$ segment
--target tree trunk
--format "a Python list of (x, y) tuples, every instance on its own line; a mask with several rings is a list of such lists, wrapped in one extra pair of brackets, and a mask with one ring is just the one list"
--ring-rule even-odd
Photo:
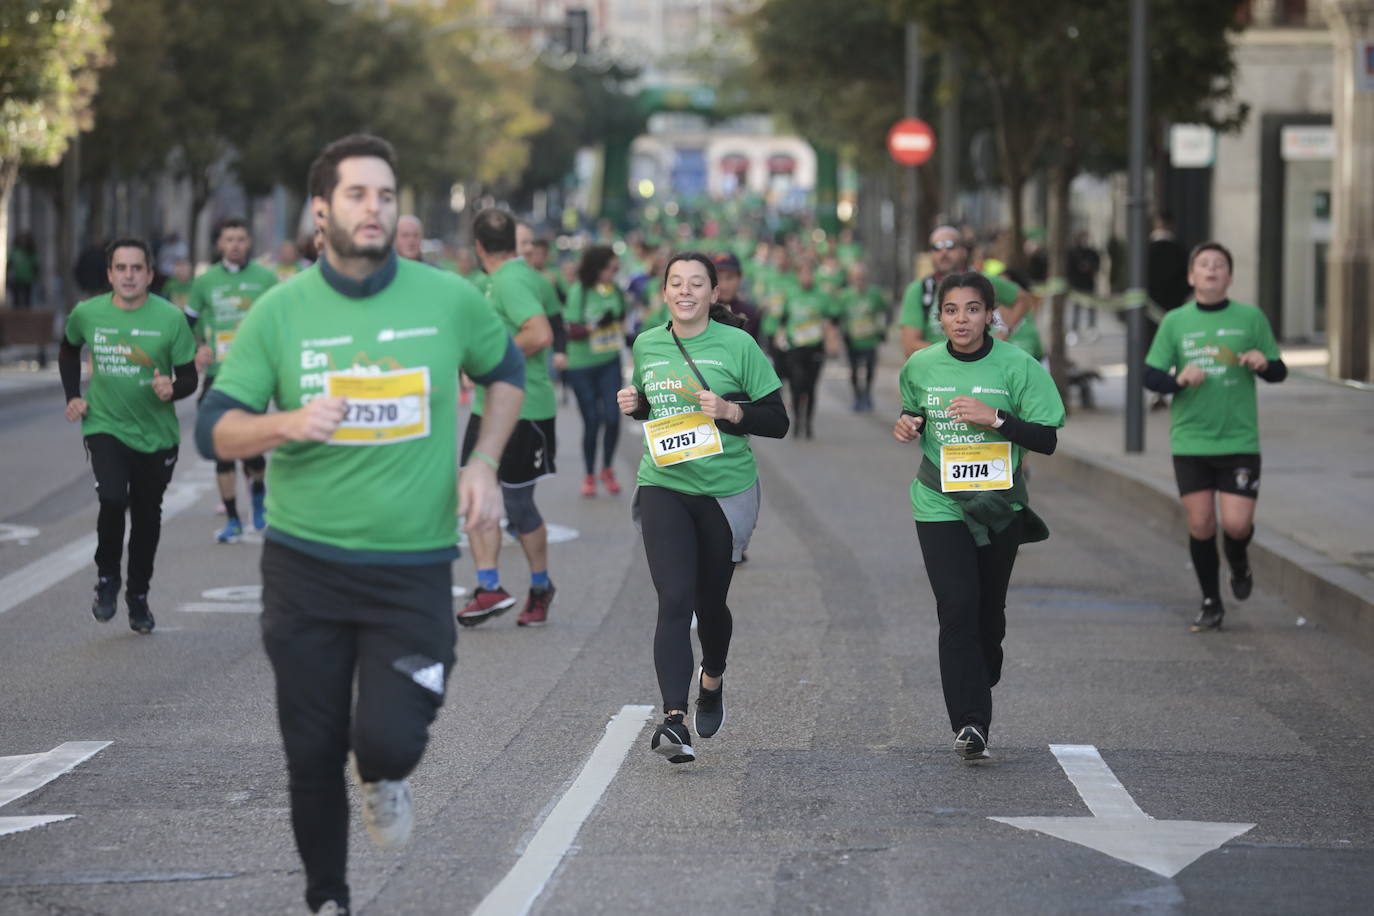
[(9, 205), (13, 190), (16, 186), (19, 164), (17, 159), (2, 159), (0, 163), (0, 304), (7, 303), (7, 280), (9, 241)]
[(1068, 293), (1067, 266), (1071, 229), (1071, 183), (1079, 170), (1079, 157), (1076, 142), (1076, 88), (1065, 73), (1060, 85), (1062, 129), (1059, 134), (1055, 160), (1050, 172), (1051, 182), (1049, 206), (1049, 284), (1051, 292), (1050, 365), (1051, 374), (1067, 407), (1069, 401), (1068, 394), (1069, 366), (1065, 337), (1065, 313)]
[(1050, 170), (1048, 274), (1051, 297), (1049, 361), (1051, 374), (1067, 407), (1068, 403), (1067, 395), (1069, 368), (1065, 337), (1065, 308), (1067, 296), (1067, 254), (1069, 241), (1070, 203), (1070, 185), (1074, 174), (1069, 164), (1061, 159)]
[(198, 236), (198, 219), (201, 212), (210, 195), (211, 190), (208, 175), (208, 169), (191, 169), (191, 185), (192, 189), (187, 236), (188, 257), (194, 267), (198, 262), (197, 250)]

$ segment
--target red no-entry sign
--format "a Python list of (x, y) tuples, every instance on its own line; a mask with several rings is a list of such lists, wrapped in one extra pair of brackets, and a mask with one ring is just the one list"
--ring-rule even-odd
[(903, 118), (894, 124), (888, 133), (887, 144), (890, 155), (898, 164), (906, 166), (918, 166), (929, 160), (935, 148), (935, 136), (929, 125), (917, 118)]

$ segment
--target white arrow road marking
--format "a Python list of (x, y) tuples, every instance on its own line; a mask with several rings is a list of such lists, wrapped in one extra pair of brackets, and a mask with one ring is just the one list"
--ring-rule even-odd
[(1050, 749), (1092, 813), (1092, 817), (993, 817), (989, 818), (1025, 830), (1037, 831), (1090, 848), (1168, 878), (1172, 877), (1201, 857), (1253, 828), (1255, 824), (1206, 822), (1153, 819), (1137, 806), (1093, 745), (1050, 745)]
[[(60, 548), (0, 579), (0, 614), (4, 613), (73, 575), (93, 565), (92, 560), (97, 541), (96, 533), (90, 533)], [(162, 517), (164, 523), (196, 503), (205, 484), (175, 483), (168, 488), (163, 500)]]
[(582, 826), (620, 768), (632, 742), (638, 737), (654, 709), (650, 706), (626, 705), (609, 721), (605, 733), (578, 775), (529, 842), (524, 852), (504, 878), (473, 911), (473, 916), (522, 916), (528, 912), (570, 848)]
[[(41, 754), (0, 757), (0, 807), (33, 792), (71, 770), (109, 745), (111, 741), (82, 741), (65, 743), (47, 752)], [(23, 831), (47, 824), (62, 821), (77, 815), (61, 815), (0, 817), (0, 836)]]
[(0, 542), (9, 541), (16, 541), (22, 545), (26, 545), (40, 534), (39, 529), (28, 526), (23, 526), (11, 524), (0, 524)]

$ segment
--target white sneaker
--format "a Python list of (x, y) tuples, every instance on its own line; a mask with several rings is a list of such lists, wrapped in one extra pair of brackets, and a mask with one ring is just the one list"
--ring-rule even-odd
[(410, 791), (407, 780), (381, 780), (374, 782), (365, 782), (361, 779), (355, 756), (350, 755), (353, 775), (360, 788), (363, 802), (362, 815), (365, 827), (374, 844), (383, 849), (395, 849), (403, 847), (409, 840), (413, 826), (413, 811)]
[(324, 903), (318, 910), (314, 911), (316, 916), (347, 916), (348, 910), (332, 900)]

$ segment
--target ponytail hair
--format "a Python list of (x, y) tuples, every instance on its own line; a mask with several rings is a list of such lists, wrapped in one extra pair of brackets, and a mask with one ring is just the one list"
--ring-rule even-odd
[[(718, 288), (718, 276), (715, 263), (711, 257), (699, 251), (689, 251), (674, 254), (665, 265), (663, 280), (663, 286), (666, 290), (669, 272), (673, 264), (686, 261), (692, 261), (702, 264), (707, 272), (712, 290)], [(710, 304), (709, 319), (737, 328), (742, 328), (746, 323), (746, 318), (735, 314), (728, 306), (718, 302)]]

